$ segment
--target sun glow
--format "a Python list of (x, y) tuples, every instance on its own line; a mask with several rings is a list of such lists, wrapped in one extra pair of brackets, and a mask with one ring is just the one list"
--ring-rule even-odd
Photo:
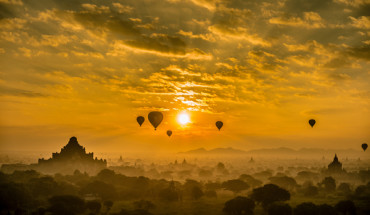
[(188, 114), (186, 113), (182, 113), (178, 115), (177, 120), (181, 125), (185, 125), (190, 122), (190, 118)]

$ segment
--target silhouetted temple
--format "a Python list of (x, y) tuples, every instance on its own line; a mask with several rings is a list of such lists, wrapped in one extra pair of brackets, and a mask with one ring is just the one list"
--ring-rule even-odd
[(331, 173), (339, 173), (343, 172), (342, 165), (342, 163), (338, 161), (338, 158), (336, 154), (335, 155), (335, 156), (333, 160), (333, 162), (331, 162), (328, 166), (328, 172)]
[(71, 137), (67, 145), (62, 148), (60, 153), (53, 153), (51, 158), (46, 160), (42, 158), (38, 160), (38, 163), (28, 165), (26, 164), (5, 164), (1, 165), (0, 171), (7, 173), (11, 173), (17, 170), (23, 171), (28, 170), (35, 170), (43, 173), (50, 174), (60, 173), (67, 174), (72, 174), (76, 170), (90, 174), (96, 174), (107, 167), (107, 163), (106, 160), (94, 158), (94, 153), (87, 153), (84, 147), (79, 144), (76, 137)]
[(50, 170), (54, 169), (59, 171), (58, 172), (72, 172), (77, 169), (83, 172), (95, 172), (107, 167), (107, 163), (106, 160), (94, 158), (94, 153), (87, 153), (84, 147), (79, 144), (76, 137), (71, 137), (67, 145), (62, 148), (60, 153), (53, 153), (51, 158), (47, 160), (43, 159), (39, 159), (38, 162), (39, 167), (45, 170)]

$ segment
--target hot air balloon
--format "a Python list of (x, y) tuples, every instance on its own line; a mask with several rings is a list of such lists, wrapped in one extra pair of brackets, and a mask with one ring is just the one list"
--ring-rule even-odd
[(171, 130), (167, 130), (167, 135), (170, 137), (172, 135), (172, 131)]
[(367, 143), (363, 143), (362, 146), (362, 148), (365, 152), (368, 147), (368, 144)]
[(138, 116), (137, 119), (138, 124), (139, 122), (140, 128), (141, 126), (145, 120), (146, 119), (142, 116)]
[(161, 112), (153, 111), (154, 112), (150, 112), (148, 115), (149, 122), (152, 124), (155, 129), (156, 131), (156, 129), (162, 121), (163, 119), (163, 114)]
[(316, 121), (314, 119), (310, 119), (309, 122), (310, 126), (313, 127), (315, 125)]
[(217, 128), (220, 130), (222, 128), (223, 124), (223, 122), (222, 121), (218, 121), (215, 123)]

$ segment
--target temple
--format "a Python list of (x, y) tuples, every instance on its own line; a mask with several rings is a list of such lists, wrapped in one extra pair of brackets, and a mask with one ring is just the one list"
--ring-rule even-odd
[(342, 167), (342, 163), (338, 161), (338, 158), (336, 154), (335, 153), (335, 158), (334, 156), (333, 162), (331, 162), (328, 166), (328, 173), (342, 173), (343, 171)]
[(0, 171), (4, 172), (9, 174), (17, 170), (23, 171), (28, 170), (35, 170), (43, 173), (50, 174), (60, 173), (65, 174), (73, 174), (77, 169), (81, 172), (85, 172), (92, 175), (96, 174), (107, 167), (107, 162), (106, 160), (94, 158), (94, 153), (87, 153), (84, 147), (79, 144), (76, 137), (71, 137), (67, 145), (63, 147), (59, 153), (52, 153), (52, 158), (46, 159), (38, 159), (38, 163), (30, 164), (5, 164), (1, 165)]
[(51, 158), (46, 160), (42, 158), (38, 160), (38, 167), (47, 172), (53, 169), (58, 172), (72, 172), (78, 169), (82, 172), (94, 173), (102, 169), (106, 168), (107, 164), (106, 160), (94, 158), (94, 153), (87, 153), (84, 147), (79, 144), (76, 137), (71, 137), (67, 145), (63, 147), (59, 153), (53, 153)]

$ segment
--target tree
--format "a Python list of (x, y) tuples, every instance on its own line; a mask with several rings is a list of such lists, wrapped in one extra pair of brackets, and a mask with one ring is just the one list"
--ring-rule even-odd
[(179, 200), (179, 196), (178, 192), (169, 188), (164, 188), (166, 189), (162, 189), (159, 193), (159, 196), (162, 200), (167, 201), (175, 201)]
[(268, 170), (266, 170), (264, 171), (258, 172), (254, 174), (253, 173), (253, 177), (263, 180), (267, 179), (268, 178), (272, 177), (272, 171)]
[(229, 173), (229, 172), (225, 167), (225, 165), (221, 162), (219, 162), (216, 167), (216, 171), (219, 173), (223, 174), (224, 175), (228, 175)]
[(225, 169), (225, 165), (221, 162), (219, 162), (216, 167), (218, 171), (219, 170), (224, 170)]
[(255, 207), (255, 204), (253, 200), (246, 197), (237, 196), (237, 197), (226, 202), (224, 207), (223, 210), (226, 214), (231, 215), (252, 215)]
[(308, 171), (301, 171), (297, 173), (296, 180), (304, 181), (311, 180), (317, 180), (315, 179), (319, 176), (317, 175), (319, 174)]
[(344, 194), (349, 194), (351, 192), (351, 188), (349, 183), (342, 183), (338, 186), (337, 190)]
[(49, 197), (55, 194), (57, 194), (57, 188), (58, 184), (57, 183), (53, 178), (49, 176), (45, 176), (45, 177), (31, 179), (29, 183), (33, 196), (36, 197), (42, 196)]
[(205, 185), (206, 190), (216, 190), (221, 189), (222, 186), (221, 185), (219, 182), (207, 182)]
[(9, 183), (0, 184), (0, 211), (4, 210), (8, 210), (12, 211), (17, 209), (20, 208), (26, 208), (30, 205), (31, 196), (27, 189), (21, 184), (11, 182)]
[(229, 190), (235, 193), (235, 194), (247, 189), (250, 187), (247, 183), (243, 181), (238, 179), (233, 179), (235, 180), (229, 180), (222, 183), (222, 187), (227, 190)]
[(23, 171), (15, 170), (10, 176), (10, 180), (16, 182), (20, 182), (25, 183), (27, 182), (33, 178), (38, 178), (40, 175), (40, 173), (39, 173), (34, 170), (27, 170)]
[(318, 207), (314, 204), (311, 202), (305, 202), (296, 206), (296, 208), (294, 210), (294, 215), (309, 215), (318, 214)]
[(151, 201), (143, 200), (139, 200), (141, 201), (136, 201), (133, 203), (135, 208), (138, 209), (148, 210), (156, 208), (155, 207), (155, 206)]
[(118, 213), (112, 213), (109, 215), (152, 215), (151, 213), (146, 210), (142, 209), (131, 210), (121, 209), (122, 210)]
[(317, 196), (318, 194), (318, 188), (315, 186), (309, 185), (308, 187), (303, 190), (304, 197), (305, 196), (310, 197)]
[(100, 171), (97, 175), (98, 176), (96, 176), (98, 180), (103, 181), (108, 183), (112, 183), (114, 182), (116, 177), (115, 177), (116, 175), (114, 171), (112, 170), (106, 169), (104, 169)]
[(251, 198), (257, 202), (260, 202), (265, 209), (272, 203), (278, 201), (285, 201), (290, 199), (290, 194), (288, 191), (273, 184), (267, 184), (262, 187), (257, 188), (253, 189), (251, 196)]
[(335, 206), (336, 211), (344, 215), (356, 215), (356, 208), (353, 201), (349, 200), (346, 200), (338, 202)]
[(276, 177), (270, 177), (269, 179), (272, 184), (275, 184), (285, 189), (291, 190), (295, 188), (295, 186), (297, 186), (296, 180), (293, 178), (286, 176)]
[(325, 204), (317, 206), (318, 211), (318, 215), (337, 215), (337, 213), (333, 207), (329, 205)]
[(108, 213), (112, 207), (114, 203), (114, 202), (110, 200), (107, 200), (103, 202), (103, 204), (106, 208), (106, 210), (105, 214), (109, 214)]
[(242, 180), (248, 184), (253, 188), (261, 186), (263, 184), (262, 181), (258, 180), (251, 176), (246, 174), (241, 174), (243, 175), (240, 175), (239, 179)]
[(358, 196), (363, 196), (361, 195), (366, 194), (367, 188), (365, 185), (362, 185), (358, 186), (355, 190), (355, 195)]
[(56, 215), (63, 215), (67, 214), (72, 215), (83, 213), (85, 209), (85, 204), (84, 200), (76, 196), (70, 195), (64, 195), (60, 196), (54, 196), (49, 199), (50, 207), (47, 209), (51, 214)]
[(325, 177), (321, 183), (321, 185), (323, 185), (325, 190), (328, 192), (332, 192), (335, 191), (336, 185), (335, 179), (331, 177)]
[(191, 199), (196, 200), (202, 197), (204, 194), (202, 190), (202, 184), (197, 181), (189, 179), (187, 179), (183, 186), (183, 190), (185, 194), (191, 198)]
[(291, 215), (292, 213), (292, 208), (287, 204), (278, 204), (274, 203), (269, 206), (267, 211), (268, 213), (268, 215)]
[(96, 200), (92, 200), (94, 201), (90, 201), (86, 202), (86, 208), (92, 212), (94, 214), (99, 214), (100, 211), (102, 206), (100, 202)]
[(198, 173), (199, 177), (202, 177), (207, 178), (212, 177), (213, 173), (211, 170), (201, 169), (200, 169)]
[(103, 200), (114, 199), (116, 198), (117, 194), (116, 190), (114, 186), (101, 181), (94, 181), (90, 183), (89, 183), (83, 187), (82, 188), (80, 192), (82, 193), (80, 194), (95, 194), (101, 197)]
[(172, 181), (169, 186), (168, 188), (163, 189), (159, 192), (159, 196), (162, 200), (169, 201), (175, 201), (179, 200), (179, 194), (175, 188), (175, 183)]
[(3, 183), (9, 182), (8, 175), (0, 171), (0, 181), (1, 185)]
[(196, 187), (196, 186), (200, 187), (202, 186), (201, 183), (198, 182), (198, 181), (190, 179), (186, 179), (186, 181), (183, 186), (185, 188), (183, 189), (189, 192), (194, 188), (192, 187)]
[(213, 190), (208, 190), (206, 191), (205, 191), (204, 195), (209, 198), (217, 198), (217, 192)]
[(192, 199), (197, 200), (201, 198), (204, 194), (202, 190), (198, 186), (194, 186), (191, 191), (191, 195)]

